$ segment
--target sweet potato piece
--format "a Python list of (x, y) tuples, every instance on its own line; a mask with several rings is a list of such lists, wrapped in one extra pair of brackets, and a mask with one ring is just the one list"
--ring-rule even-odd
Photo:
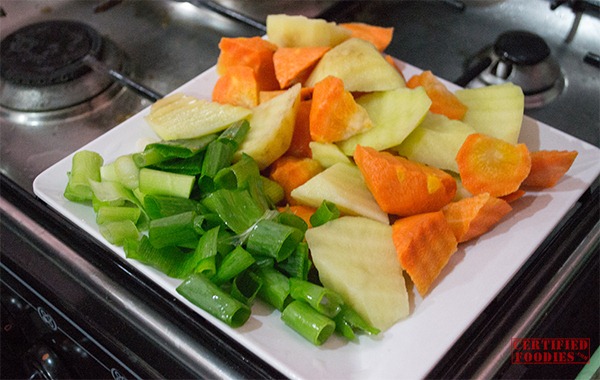
[(331, 76), (327, 76), (315, 85), (313, 93), (313, 100), (310, 115), (310, 132), (312, 140), (319, 142), (331, 143), (344, 140), (356, 134), (372, 128), (373, 125), (365, 109), (356, 103), (351, 93), (345, 90), (343, 81), (337, 77)]
[(365, 179), (367, 185), (382, 210), (390, 214), (401, 216), (406, 216), (428, 212), (438, 211), (452, 200), (456, 192), (457, 187), (456, 180), (449, 174), (441, 170), (411, 161), (403, 157), (393, 155), (388, 152), (380, 152), (372, 148), (358, 145), (355, 151), (354, 158)]
[(259, 91), (268, 90), (276, 90), (280, 89), (279, 84), (276, 78), (273, 61), (273, 54), (278, 49), (276, 45), (257, 36), (258, 37), (222, 37), (219, 43), (220, 53), (217, 63), (217, 73), (220, 75), (225, 75), (230, 67), (241, 65), (251, 67), (254, 71), (258, 85)]
[(255, 107), (258, 103), (258, 85), (253, 68), (246, 66), (231, 66), (224, 75), (219, 77), (213, 89), (212, 96), (212, 100), (222, 104), (228, 104), (250, 108)]
[(285, 89), (296, 83), (304, 83), (319, 60), (331, 48), (327, 46), (316, 46), (312, 47), (282, 47), (275, 51), (273, 58), (275, 74), (281, 88)]
[(505, 200), (490, 196), (489, 193), (483, 193), (468, 198), (464, 198), (458, 201), (450, 203), (443, 208), (442, 211), (456, 238), (459, 243), (464, 242), (479, 236), (488, 231), (502, 219), (507, 214), (513, 209)]
[(305, 100), (300, 102), (299, 108), (296, 117), (293, 136), (290, 146), (286, 154), (297, 157), (312, 158), (312, 151), (309, 145), (311, 141), (310, 128), (310, 113), (312, 100)]
[(467, 110), (467, 108), (440, 80), (435, 77), (431, 71), (423, 71), (421, 74), (411, 77), (405, 85), (409, 88), (415, 88), (421, 86), (424, 88), (428, 96), (432, 102), (430, 109), (431, 112), (444, 115), (451, 119), (459, 120), (463, 118)]
[(529, 174), (522, 184), (522, 186), (541, 189), (554, 187), (567, 171), (568, 171), (578, 154), (576, 151), (542, 150), (540, 151), (530, 152), (531, 160), (531, 169)]
[(291, 205), (297, 204), (290, 194), (293, 190), (306, 182), (317, 174), (324, 170), (318, 161), (308, 158), (302, 158), (290, 156), (283, 156), (279, 158), (271, 165), (270, 170), (269, 178), (277, 182), (283, 187), (286, 201)]
[(354, 23), (341, 23), (340, 26), (351, 31), (351, 37), (362, 39), (372, 43), (381, 53), (388, 47), (392, 40), (394, 29), (393, 27), (384, 27), (376, 26), (364, 23), (352, 22)]
[(435, 212), (419, 214), (399, 219), (392, 224), (393, 241), (401, 266), (409, 275), (421, 296), (425, 296), (429, 291), (431, 286), (447, 263), (452, 255), (457, 249), (457, 240), (441, 210)]
[(525, 144), (512, 144), (498, 138), (479, 133), (475, 133), (468, 136), (459, 150), (456, 159), (463, 186), (474, 195), (487, 192), (496, 197), (505, 196), (518, 190), (521, 184), (529, 174), (531, 166), (531, 159), (529, 151)]

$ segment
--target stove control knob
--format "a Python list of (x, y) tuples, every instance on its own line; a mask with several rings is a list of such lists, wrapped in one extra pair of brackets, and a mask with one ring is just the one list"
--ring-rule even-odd
[(27, 351), (26, 356), (25, 365), (29, 374), (28, 379), (61, 379), (72, 378), (59, 356), (49, 347), (43, 343), (36, 343)]

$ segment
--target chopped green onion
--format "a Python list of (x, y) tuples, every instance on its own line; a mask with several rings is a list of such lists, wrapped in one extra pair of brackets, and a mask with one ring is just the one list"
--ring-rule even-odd
[(195, 176), (172, 173), (146, 168), (142, 168), (140, 171), (139, 186), (141, 192), (148, 195), (164, 195), (175, 196), (185, 198), (189, 198), (194, 184), (196, 180)]
[(265, 196), (269, 199), (271, 204), (275, 205), (279, 203), (285, 199), (285, 194), (282, 186), (278, 183), (266, 177), (261, 175), (260, 177), (260, 181), (262, 185), (262, 189)]
[(255, 263), (255, 258), (241, 246), (238, 246), (225, 256), (217, 269), (216, 275), (210, 279), (218, 285), (220, 285), (232, 279)]
[(143, 167), (155, 165), (161, 162), (179, 158), (189, 158), (206, 149), (206, 148), (209, 143), (217, 138), (217, 134), (210, 134), (198, 138), (166, 141), (163, 141), (146, 145), (146, 146), (143, 152), (133, 154), (133, 159), (138, 167)]
[(238, 327), (244, 324), (250, 316), (251, 312), (250, 308), (245, 304), (237, 300), (225, 292), (217, 285), (212, 282), (202, 274), (194, 273), (187, 278), (176, 288), (177, 292), (194, 304), (232, 327)]
[(68, 174), (68, 182), (63, 195), (69, 200), (75, 202), (83, 202), (92, 200), (92, 190), (89, 183), (90, 180), (97, 181), (101, 181), (100, 169), (103, 164), (103, 158), (97, 153), (90, 151), (84, 150), (75, 153), (72, 158), (72, 165), (71, 170)]
[(340, 311), (334, 318), (336, 325), (336, 331), (349, 340), (355, 340), (355, 331), (365, 332), (370, 335), (376, 335), (380, 333), (380, 330), (370, 325), (352, 308), (349, 305), (343, 304)]
[(308, 230), (308, 224), (300, 217), (290, 212), (280, 212), (275, 219), (276, 222), (292, 227), (294, 227), (298, 229), (304, 233)]
[(283, 274), (272, 267), (265, 266), (263, 267), (259, 267), (255, 272), (261, 280), (262, 284), (258, 294), (261, 299), (270, 305), (281, 311), (291, 302), (289, 279)]
[(326, 316), (318, 312), (305, 302), (299, 300), (295, 300), (286, 307), (281, 314), (281, 318), (286, 324), (312, 343), (316, 345), (321, 345), (332, 335), (335, 330), (335, 322)]
[(136, 240), (130, 239), (125, 242), (124, 249), (127, 258), (136, 260), (142, 263), (153, 267), (170, 277), (182, 279), (191, 274), (197, 265), (197, 258), (195, 255), (188, 253), (177, 247), (173, 246), (169, 246), (162, 248), (156, 248), (150, 242), (147, 236), (142, 235), (140, 240)]
[(253, 226), (256, 222), (264, 213), (264, 209), (258, 205), (256, 201), (252, 198), (248, 192), (243, 190), (237, 190), (219, 189), (209, 194), (202, 200), (202, 204), (220, 217), (227, 227), (229, 227), (234, 233), (239, 234), (243, 233)]
[(277, 264), (277, 268), (288, 275), (289, 277), (298, 278), (304, 280), (308, 280), (308, 274), (312, 266), (312, 263), (309, 256), (308, 244), (305, 242), (301, 242), (287, 259)]
[(339, 210), (335, 204), (326, 200), (324, 200), (314, 213), (311, 215), (310, 220), (312, 226), (316, 227), (326, 223), (329, 221), (339, 218), (340, 214)]
[(225, 130), (220, 134), (218, 138), (232, 145), (236, 151), (245, 139), (250, 129), (250, 126), (248, 121), (244, 119), (239, 121), (232, 124)]
[(258, 221), (248, 236), (246, 247), (248, 251), (254, 255), (260, 255), (272, 257), (278, 262), (285, 260), (296, 248), (297, 245), (301, 242), (304, 237), (304, 233), (297, 228), (289, 226), (266, 219)]
[(195, 269), (195, 272), (204, 274), (210, 278), (216, 274), (216, 265), (215, 258), (218, 253), (218, 243), (220, 227), (218, 226), (209, 230), (199, 238), (198, 244), (195, 250), (195, 254), (199, 259), (198, 265)]
[(132, 221), (135, 225), (140, 217), (141, 213), (141, 209), (137, 207), (119, 206), (101, 206), (98, 210), (96, 216), (96, 224), (104, 224), (109, 222), (113, 222), (127, 220)]
[(114, 167), (115, 173), (117, 177), (117, 181), (125, 187), (129, 189), (134, 189), (139, 187), (139, 168), (135, 163), (131, 155), (124, 155), (117, 158), (112, 164)]
[(244, 303), (250, 306), (254, 301), (258, 294), (262, 285), (262, 281), (258, 275), (251, 271), (244, 271), (234, 278), (231, 285), (231, 295), (235, 298)]
[(152, 219), (156, 219), (188, 211), (197, 211), (199, 208), (199, 202), (191, 199), (171, 196), (157, 195), (144, 195), (144, 207), (148, 216)]
[(177, 158), (163, 161), (152, 166), (152, 167), (162, 171), (165, 171), (173, 173), (196, 176), (201, 173), (202, 169), (203, 161), (204, 157), (203, 152), (201, 152), (189, 158)]
[(223, 168), (215, 175), (214, 182), (217, 188), (235, 189), (243, 187), (250, 178), (257, 178), (261, 175), (257, 162), (247, 154), (243, 154), (241, 159), (233, 165)]
[(169, 246), (178, 246), (187, 247), (192, 246), (196, 247), (199, 237), (194, 227), (194, 219), (196, 215), (193, 211), (186, 212), (158, 219), (151, 220), (149, 225), (148, 236), (152, 245), (157, 248), (161, 248)]
[(201, 173), (203, 177), (206, 176), (212, 178), (222, 169), (231, 165), (231, 163), (235, 150), (233, 146), (225, 141), (221, 140), (215, 140), (208, 145), (202, 166)]
[(290, 278), (290, 294), (293, 299), (302, 300), (319, 312), (331, 318), (335, 317), (340, 312), (343, 301), (341, 297), (336, 292), (316, 284), (296, 278)]
[(135, 223), (130, 220), (124, 220), (120, 221), (109, 222), (99, 225), (99, 231), (104, 238), (110, 243), (118, 246), (122, 246), (126, 240), (131, 239), (138, 239), (140, 234), (138, 229), (135, 224)]

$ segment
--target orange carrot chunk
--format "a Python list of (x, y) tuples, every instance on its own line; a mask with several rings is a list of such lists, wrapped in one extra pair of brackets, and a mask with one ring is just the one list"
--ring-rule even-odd
[(276, 50), (273, 56), (275, 74), (281, 89), (287, 88), (297, 83), (304, 83), (310, 74), (312, 70), (321, 58), (331, 48), (327, 46), (317, 46), (313, 47), (281, 47)]
[(290, 156), (282, 156), (275, 161), (270, 167), (270, 171), (269, 178), (280, 184), (284, 190), (285, 198), (290, 205), (298, 204), (291, 196), (291, 191), (303, 184), (317, 174), (321, 172), (323, 168), (319, 162), (310, 158), (302, 158)]
[(531, 158), (531, 170), (528, 176), (524, 181), (522, 185), (526, 187), (537, 188), (543, 189), (554, 187), (570, 168), (578, 154), (576, 151), (541, 150), (541, 151), (530, 152)]
[(428, 293), (432, 285), (448, 262), (453, 253), (457, 251), (457, 241), (451, 228), (441, 211), (419, 214), (399, 219), (392, 224), (393, 241), (401, 266), (409, 275), (419, 293), (423, 296)]
[(495, 197), (501, 197), (517, 191), (524, 180), (530, 172), (531, 162), (529, 151), (525, 144), (512, 144), (500, 139), (479, 133), (475, 133), (468, 136), (459, 150), (456, 157), (462, 184), (471, 194), (475, 195), (486, 192)]
[(247, 66), (238, 65), (230, 67), (225, 74), (219, 77), (213, 89), (212, 96), (213, 101), (223, 104), (228, 104), (250, 108), (255, 107), (258, 103), (258, 84), (256, 80), (255, 74), (253, 69)]
[(300, 102), (295, 121), (294, 130), (290, 146), (285, 154), (298, 157), (312, 158), (312, 151), (309, 145), (311, 141), (310, 128), (310, 122), (309, 124), (312, 100), (304, 100)]
[(378, 51), (383, 52), (388, 47), (392, 40), (394, 29), (393, 27), (384, 27), (376, 26), (364, 23), (352, 22), (354, 23), (341, 23), (340, 26), (351, 31), (351, 37), (365, 40), (372, 43), (376, 47)]
[(278, 49), (276, 45), (257, 36), (258, 37), (224, 37), (220, 39), (219, 46), (220, 52), (217, 63), (217, 72), (220, 76), (226, 74), (230, 67), (242, 65), (250, 67), (254, 70), (259, 89), (259, 91), (276, 90), (280, 89), (279, 84), (276, 78), (273, 61), (273, 54)]
[(456, 238), (459, 243), (467, 241), (479, 236), (488, 231), (502, 219), (507, 214), (513, 209), (505, 200), (490, 196), (489, 193), (483, 193), (468, 198), (464, 198), (458, 201), (450, 203), (443, 208), (442, 211), (452, 230)]
[(351, 93), (345, 90), (343, 81), (337, 77), (331, 76), (327, 76), (316, 84), (313, 91), (313, 100), (310, 115), (310, 133), (313, 140), (319, 142), (331, 143), (343, 140), (368, 129), (372, 128), (372, 123), (365, 109), (356, 103)]
[(452, 200), (457, 190), (456, 180), (449, 174), (439, 169), (427, 166), (387, 152), (380, 152), (372, 148), (358, 145), (355, 151), (354, 159), (365, 179), (367, 186), (382, 210), (390, 214), (401, 216), (407, 216), (427, 212), (438, 211)]
[(435, 77), (431, 71), (423, 71), (421, 74), (411, 77), (405, 85), (409, 88), (415, 88), (421, 86), (424, 88), (428, 96), (432, 102), (430, 109), (431, 113), (443, 114), (449, 118), (458, 120), (462, 119), (468, 109), (440, 80)]
[(527, 192), (522, 189), (518, 189), (518, 190), (514, 192), (501, 197), (499, 198), (505, 200), (506, 202), (511, 203), (519, 199), (525, 195), (526, 193)]

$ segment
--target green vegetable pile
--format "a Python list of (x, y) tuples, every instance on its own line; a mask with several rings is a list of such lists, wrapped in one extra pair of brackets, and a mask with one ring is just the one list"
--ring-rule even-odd
[[(249, 125), (246, 120), (233, 124), (223, 132), (187, 140), (163, 141), (147, 145), (143, 152), (123, 155), (107, 165), (98, 153), (86, 150), (75, 152), (64, 196), (71, 201), (92, 204), (100, 233), (112, 244), (123, 247), (126, 257), (156, 268), (168, 276), (182, 280), (176, 291), (194, 304), (232, 327), (242, 326), (250, 318), (252, 305), (258, 298), (281, 312), (281, 320), (315, 345), (323, 344), (335, 331), (348, 339), (356, 339), (355, 333), (379, 334), (379, 330), (369, 325), (334, 292), (320, 285), (303, 235), (309, 227), (303, 219), (285, 210), (279, 211), (276, 206), (283, 198), (283, 191), (279, 185), (262, 175), (256, 162), (248, 155), (233, 163), (234, 154), (248, 133)], [(310, 220), (314, 227), (340, 216), (337, 207), (329, 202), (324, 202)]]

